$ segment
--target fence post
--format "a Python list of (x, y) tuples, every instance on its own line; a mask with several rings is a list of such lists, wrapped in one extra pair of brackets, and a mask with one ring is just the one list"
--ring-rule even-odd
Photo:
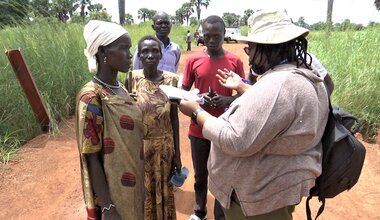
[(41, 130), (45, 132), (49, 130), (50, 116), (49, 112), (48, 112), (41, 95), (32, 76), (31, 72), (21, 52), (20, 48), (18, 49), (6, 50), (5, 53), (7, 55), (8, 59), (25, 94), (31, 107), (37, 118), (41, 126)]

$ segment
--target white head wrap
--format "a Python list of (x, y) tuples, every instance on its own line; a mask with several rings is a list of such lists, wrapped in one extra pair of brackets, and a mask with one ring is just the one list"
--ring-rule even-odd
[(124, 34), (128, 33), (121, 25), (114, 23), (96, 20), (91, 20), (85, 25), (83, 34), (87, 45), (87, 49), (84, 49), (84, 53), (87, 58), (90, 72), (94, 72), (97, 68), (96, 63), (96, 58), (95, 56), (98, 51), (99, 46), (105, 46), (111, 43), (117, 39)]

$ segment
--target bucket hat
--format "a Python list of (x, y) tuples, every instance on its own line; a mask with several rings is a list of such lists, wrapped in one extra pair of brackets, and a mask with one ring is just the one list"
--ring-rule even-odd
[(261, 10), (256, 12), (248, 18), (247, 22), (249, 27), (249, 31), (248, 36), (240, 36), (236, 39), (240, 42), (244, 43), (251, 42), (261, 44), (278, 44), (286, 42), (294, 39), (302, 35), (305, 36), (309, 33), (309, 30), (299, 26), (293, 24), (290, 18), (287, 14), (285, 10)]

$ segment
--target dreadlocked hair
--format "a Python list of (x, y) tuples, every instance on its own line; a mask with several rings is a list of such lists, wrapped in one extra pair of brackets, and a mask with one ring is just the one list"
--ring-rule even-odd
[[(307, 41), (304, 36), (299, 36), (299, 37), (287, 42), (273, 45), (269, 44), (258, 44), (253, 58), (255, 58), (258, 54), (262, 54), (266, 56), (269, 64), (272, 69), (277, 65), (284, 63), (284, 62), (291, 63), (295, 62), (298, 67), (302, 66), (306, 68), (311, 69), (310, 65), (312, 61), (311, 56), (307, 52)], [(257, 63), (261, 63), (262, 55), (261, 58)], [(307, 62), (308, 58), (309, 57), (310, 62)]]

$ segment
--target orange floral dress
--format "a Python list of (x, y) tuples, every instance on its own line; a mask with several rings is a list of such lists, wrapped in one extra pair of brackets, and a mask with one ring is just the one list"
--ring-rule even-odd
[(171, 104), (165, 94), (159, 89), (158, 85), (168, 85), (177, 87), (178, 79), (178, 75), (164, 71), (162, 80), (155, 82), (146, 79), (142, 70), (133, 70), (132, 89), (137, 95), (137, 105), (141, 110), (143, 115), (144, 133), (144, 148), (145, 170), (145, 178), (144, 183), (145, 187), (144, 220), (163, 220), (176, 219), (175, 203), (174, 199), (173, 186), (169, 180), (172, 162), (175, 152), (173, 137), (173, 131), (170, 116), (170, 108)]

